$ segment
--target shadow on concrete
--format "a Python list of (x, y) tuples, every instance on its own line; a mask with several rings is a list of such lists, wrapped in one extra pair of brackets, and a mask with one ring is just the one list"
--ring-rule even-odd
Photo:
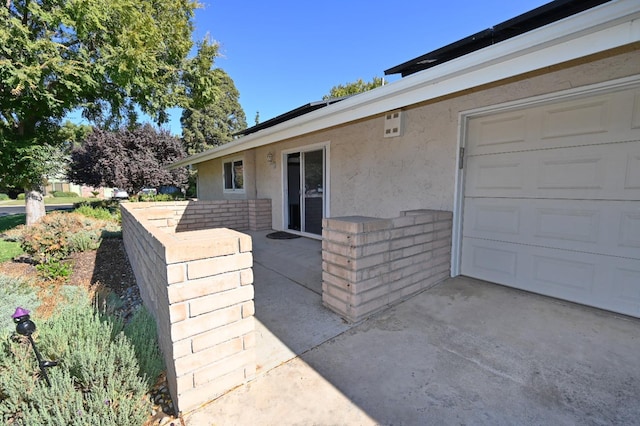
[(325, 308), (322, 304), (321, 241), (304, 238), (285, 240), (276, 240), (265, 237), (270, 231), (249, 232), (253, 241), (255, 305), (257, 339), (256, 346), (258, 365), (257, 373), (261, 374), (311, 349), (349, 329), (350, 325), (345, 322), (337, 315)]

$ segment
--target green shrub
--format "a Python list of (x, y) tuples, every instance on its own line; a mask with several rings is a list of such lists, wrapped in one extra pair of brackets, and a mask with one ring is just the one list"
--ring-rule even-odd
[(70, 263), (66, 263), (58, 261), (50, 261), (50, 262), (38, 264), (36, 268), (38, 272), (41, 277), (47, 280), (52, 280), (60, 278), (66, 279), (70, 277), (72, 272), (72, 266)]
[(83, 252), (91, 250), (96, 250), (100, 246), (101, 240), (101, 235), (94, 231), (83, 230), (70, 236), (69, 241), (71, 248), (71, 252)]
[(19, 194), (18, 194), (16, 199), (19, 200), (25, 200), (26, 196), (25, 193), (21, 193)]
[(53, 191), (52, 194), (54, 198), (78, 198), (79, 196), (76, 192), (68, 191), (69, 192), (59, 191)]
[[(93, 200), (91, 201), (84, 201), (74, 204), (75, 211), (88, 217), (92, 217), (98, 219), (111, 220), (121, 223), (121, 219), (120, 204), (118, 200)], [(109, 219), (104, 216), (103, 210), (108, 211), (110, 215)], [(91, 210), (99, 210), (98, 214), (91, 212)]]
[(7, 194), (3, 193), (0, 193), (0, 201), (9, 200), (10, 198)]
[(114, 220), (114, 217), (108, 209), (101, 207), (92, 207), (88, 205), (82, 205), (74, 210), (74, 212), (81, 214), (84, 216), (89, 217), (96, 219), (103, 220)]
[(33, 311), (38, 307), (40, 303), (34, 287), (29, 282), (22, 279), (7, 276), (0, 274), (0, 339), (14, 331), (16, 329), (11, 316), (17, 307), (23, 307)]
[(145, 379), (148, 386), (151, 387), (159, 375), (164, 369), (164, 364), (161, 352), (158, 345), (157, 338), (157, 329), (155, 321), (151, 314), (142, 305), (134, 314), (132, 318), (124, 328), (124, 332), (133, 345), (140, 368), (139, 375)]
[(139, 367), (132, 344), (122, 331), (122, 323), (112, 318), (99, 315), (88, 302), (88, 295), (83, 298), (75, 299), (48, 320), (41, 323), (36, 320), (38, 328), (37, 345), (45, 359), (60, 360), (60, 364), (47, 370), (51, 383), (51, 387), (37, 377), (37, 363), (26, 339), (6, 339), (2, 346), (2, 355), (0, 359), (0, 415), (6, 424), (27, 425), (143, 425), (151, 411), (151, 404), (146, 395), (147, 388), (143, 379), (138, 376)]
[[(174, 195), (170, 194), (159, 194), (155, 196), (155, 201), (172, 201), (176, 199), (176, 198)], [(180, 194), (179, 194), (180, 196), (182, 195)]]

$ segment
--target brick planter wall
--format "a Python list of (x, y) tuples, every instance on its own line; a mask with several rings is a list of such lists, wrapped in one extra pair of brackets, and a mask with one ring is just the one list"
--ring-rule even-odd
[(180, 232), (219, 228), (228, 228), (240, 231), (247, 231), (270, 230), (272, 225), (271, 218), (271, 199), (259, 199), (257, 200), (225, 200), (203, 201), (185, 201), (142, 203), (122, 203), (132, 211), (143, 209), (147, 211), (146, 217), (155, 226), (170, 232)]
[(447, 211), (415, 210), (401, 213), (400, 218), (384, 219), (358, 216), (323, 219), (323, 265), (323, 304), (350, 322), (357, 322), (384, 308), (407, 298), (449, 277), (451, 247), (452, 213)]
[(145, 305), (154, 316), (157, 322), (159, 343), (166, 363), (169, 389), (177, 409), (182, 412), (190, 411), (254, 377), (256, 368), (255, 353), (252, 253), (252, 242), (250, 236), (228, 229), (211, 229), (181, 232), (175, 232), (192, 203), (123, 203), (121, 207), (124, 244)]

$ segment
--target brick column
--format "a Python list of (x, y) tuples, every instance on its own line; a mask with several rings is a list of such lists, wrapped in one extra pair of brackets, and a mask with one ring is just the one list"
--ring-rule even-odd
[(271, 200), (269, 199), (256, 199), (252, 200), (248, 200), (249, 218), (249, 230), (253, 231), (266, 230), (270, 230), (272, 227)]
[(382, 309), (407, 298), (437, 283), (450, 276), (450, 257), (452, 218), (452, 212), (425, 210), (404, 211), (399, 218), (385, 219), (357, 216), (323, 219), (323, 304), (351, 322), (357, 322)]

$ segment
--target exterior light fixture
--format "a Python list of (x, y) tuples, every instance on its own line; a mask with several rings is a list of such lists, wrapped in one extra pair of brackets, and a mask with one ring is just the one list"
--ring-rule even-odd
[(267, 159), (267, 161), (270, 165), (275, 166), (275, 163), (274, 156), (273, 152), (269, 152), (266, 157)]
[(46, 368), (55, 366), (59, 363), (55, 361), (49, 361), (43, 360), (41, 355), (36, 346), (32, 336), (36, 329), (36, 326), (34, 322), (30, 320), (29, 311), (23, 308), (18, 307), (12, 317), (16, 325), (16, 332), (21, 335), (27, 337), (33, 349), (39, 364), (39, 367), (44, 378), (48, 386), (51, 386), (46, 370)]

